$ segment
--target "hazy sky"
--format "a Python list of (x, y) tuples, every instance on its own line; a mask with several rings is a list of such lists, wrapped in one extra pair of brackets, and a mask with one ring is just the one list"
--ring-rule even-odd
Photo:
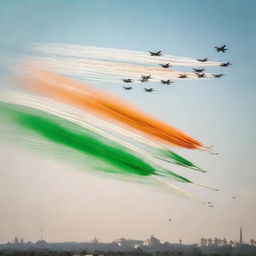
[[(15, 235), (34, 241), (40, 239), (40, 228), (44, 227), (44, 238), (48, 241), (87, 241), (95, 236), (103, 241), (111, 241), (119, 237), (145, 239), (154, 233), (161, 241), (177, 242), (180, 237), (185, 242), (198, 242), (201, 237), (218, 237), (238, 240), (240, 226), (243, 226), (245, 239), (256, 238), (256, 176), (255, 159), (256, 89), (255, 85), (256, 31), (255, 1), (172, 0), (168, 1), (159, 0), (121, 1), (114, 0), (52, 1), (19, 1), (1, 0), (0, 5), (0, 31), (2, 52), (10, 45), (14, 49), (31, 42), (46, 42), (67, 43), (105, 47), (147, 51), (160, 49), (168, 54), (196, 58), (207, 57), (212, 60), (231, 61), (233, 65), (229, 68), (222, 70), (227, 74), (223, 78), (200, 81), (177, 81), (174, 87), (162, 87), (153, 94), (146, 94), (138, 90), (127, 93), (120, 85), (102, 85), (104, 88), (132, 102), (142, 109), (184, 131), (188, 134), (208, 145), (213, 145), (220, 155), (215, 156), (200, 152), (185, 150), (178, 150), (181, 154), (209, 172), (204, 175), (187, 170), (180, 171), (187, 176), (220, 189), (219, 193), (189, 185), (183, 187), (214, 203), (214, 209), (183, 198), (160, 192), (144, 185), (126, 183), (89, 175), (73, 166), (50, 157), (43, 158), (14, 146), (2, 144), (0, 148), (0, 242), (11, 241)], [(230, 50), (223, 54), (215, 52), (214, 46), (226, 43)], [(214, 72), (218, 68), (207, 68)], [(231, 196), (239, 196), (235, 201)], [(167, 222), (170, 217), (173, 221)]]

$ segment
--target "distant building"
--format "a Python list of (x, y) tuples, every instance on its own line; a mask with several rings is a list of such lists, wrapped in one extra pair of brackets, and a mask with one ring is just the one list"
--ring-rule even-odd
[(94, 243), (99, 243), (99, 241), (95, 236), (94, 239), (93, 238), (91, 242)]
[(118, 246), (122, 247), (131, 248), (135, 248), (135, 249), (143, 245), (143, 241), (141, 240), (134, 240), (122, 238), (118, 239), (117, 239), (112, 242), (118, 244)]
[(17, 236), (15, 236), (14, 240), (14, 244), (17, 245), (19, 244), (19, 241)]
[(157, 246), (161, 245), (161, 244), (160, 240), (159, 240), (152, 235), (150, 235), (152, 236), (148, 239), (144, 241), (143, 245), (145, 246), (149, 246), (154, 247), (152, 246)]
[(243, 239), (242, 228), (240, 228), (240, 236), (239, 243), (242, 244), (243, 244)]

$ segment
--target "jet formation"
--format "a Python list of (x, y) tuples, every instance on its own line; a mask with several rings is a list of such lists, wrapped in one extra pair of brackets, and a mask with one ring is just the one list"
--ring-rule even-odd
[[(198, 78), (205, 78), (207, 77), (205, 73), (205, 68), (193, 68), (193, 71)], [(141, 75), (140, 79), (138, 80), (142, 83), (149, 82), (152, 77), (151, 75)], [(162, 51), (160, 49), (159, 51), (152, 52), (154, 51), (149, 51), (150, 56), (155, 57), (159, 57), (163, 55)], [(228, 49), (227, 50), (226, 45), (221, 45), (223, 46), (215, 46), (216, 51), (225, 53)], [(164, 69), (168, 69), (172, 67), (169, 62), (165, 64), (159, 63), (160, 67)], [(174, 82), (169, 79), (165, 80), (160, 80), (161, 84), (165, 85), (169, 85), (173, 83)], [(133, 83), (133, 79), (127, 78), (125, 78), (121, 80), (125, 83)], [(227, 67), (232, 64), (230, 63), (232, 62), (224, 62), (219, 65), (222, 67)], [(179, 73), (178, 78), (183, 79), (188, 78), (188, 75), (184, 73), (185, 74), (180, 74)], [(215, 78), (220, 78), (225, 75), (223, 74), (210, 74)], [(199, 62), (203, 63), (208, 61), (208, 58), (203, 58), (201, 59), (195, 59)], [(152, 93), (150, 92), (156, 91), (152, 88), (144, 88), (144, 91), (147, 92)], [(130, 90), (134, 88), (131, 86), (123, 86), (124, 90)]]

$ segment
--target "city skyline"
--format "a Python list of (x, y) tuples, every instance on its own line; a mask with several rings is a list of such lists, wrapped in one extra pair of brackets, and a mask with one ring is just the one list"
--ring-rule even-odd
[[(112, 241), (105, 241), (107, 240), (100, 241), (96, 236), (90, 240), (86, 241), (82, 241), (82, 240), (75, 242), (98, 243), (102, 243), (100, 242), (109, 243), (118, 243), (119, 240), (123, 240), (140, 241), (145, 241), (148, 239), (140, 240), (139, 240), (135, 238), (125, 238), (123, 237), (115, 239)], [(227, 239), (228, 243), (231, 241), (238, 244), (250, 244), (252, 240), (254, 240), (255, 239), (251, 238), (247, 241), (243, 239), (243, 231), (241, 226), (239, 229), (239, 235), (237, 239), (238, 240), (230, 240), (227, 238), (221, 238), (223, 239)], [(14, 244), (26, 243), (27, 242), (31, 242), (34, 240), (26, 241), (23, 238), (23, 237), (18, 238), (16, 235), (13, 240)], [(212, 239), (214, 245), (214, 242), (216, 245), (216, 241), (213, 240), (217, 238), (219, 239), (219, 236), (213, 238), (210, 237), (206, 238), (203, 237), (193, 242), (200, 244), (203, 238), (207, 240)], [(38, 240), (35, 239), (34, 242), (42, 241), (46, 241), (47, 242), (47, 239), (43, 239), (42, 230), (44, 229), (40, 229), (40, 239)], [(162, 243), (166, 242), (173, 243), (182, 243), (183, 241), (182, 237), (181, 239), (180, 237), (179, 240), (175, 242), (173, 241), (162, 241), (158, 240)], [(69, 241), (48, 241), (48, 242), (53, 243), (64, 243)], [(6, 243), (10, 243), (13, 241), (6, 241)], [(155, 237), (152, 233), (150, 236), (151, 237)], [(255, 241), (255, 247), (256, 245), (256, 239)], [(20, 243), (19, 241), (20, 238)], [(76, 241), (71, 241), (74, 242)], [(208, 243), (207, 241), (206, 244)]]

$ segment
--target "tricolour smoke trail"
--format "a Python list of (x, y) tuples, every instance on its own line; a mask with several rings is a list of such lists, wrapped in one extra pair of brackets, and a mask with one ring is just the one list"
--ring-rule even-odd
[(48, 43), (44, 44), (34, 44), (30, 47), (37, 53), (52, 55), (62, 57), (69, 57), (98, 59), (112, 61), (117, 61), (121, 62), (124, 61), (132, 63), (150, 64), (157, 64), (161, 63), (164, 64), (169, 63), (176, 66), (180, 65), (181, 66), (219, 66), (221, 62), (213, 62), (211, 61), (203, 63), (191, 58), (180, 57), (164, 54), (161, 56), (157, 57), (149, 56), (151, 55), (147, 52), (129, 50), (117, 49), (95, 47), (79, 45), (65, 44)]
[[(156, 168), (144, 159), (136, 156), (129, 151), (125, 150), (125, 148), (98, 135), (88, 130), (65, 119), (49, 114), (49, 113), (19, 105), (5, 103), (1, 103), (1, 118), (6, 117), (16, 124), (23, 128), (27, 129), (40, 136), (55, 143), (65, 146), (91, 156), (103, 162), (105, 162), (120, 170), (121, 173), (132, 174), (142, 176), (148, 176), (153, 175), (167, 177), (174, 179), (181, 182), (192, 183), (191, 181), (184, 177), (162, 168)], [(111, 172), (111, 170), (107, 170), (106, 171)]]
[[(156, 161), (159, 159), (189, 168), (204, 172), (204, 171), (199, 168), (189, 161), (177, 154), (153, 142), (149, 141), (143, 137), (136, 134), (132, 133), (125, 129), (119, 127), (74, 108), (64, 105), (54, 101), (50, 101), (43, 98), (24, 94), (20, 93), (7, 93), (0, 95), (0, 100), (12, 104), (16, 104), (47, 112), (48, 113), (59, 117), (81, 126), (110, 140), (119, 144), (136, 153), (141, 155), (149, 161), (154, 164), (162, 166), (161, 161)], [(146, 145), (148, 146), (144, 149), (127, 142), (114, 136), (109, 133), (111, 131), (120, 134), (133, 139), (133, 141), (140, 142), (138, 143)]]
[(72, 80), (63, 76), (47, 72), (35, 72), (29, 77), (24, 79), (24, 85), (27, 89), (40, 94), (49, 96), (56, 99), (79, 107), (107, 119), (111, 119), (142, 132), (147, 135), (155, 138), (169, 144), (191, 149), (196, 149), (205, 148), (201, 143), (197, 141), (173, 127), (153, 118), (146, 114), (137, 110), (128, 104), (124, 104), (118, 99), (108, 94), (104, 94), (93, 89), (80, 82)]
[[(113, 168), (117, 168), (121, 174), (130, 174), (142, 176), (149, 176), (154, 175), (156, 176), (170, 178), (180, 182), (190, 183), (210, 189), (213, 188), (193, 182), (183, 176), (155, 164), (152, 165), (152, 158), (149, 163), (145, 158), (141, 158), (133, 154), (131, 150), (127, 151), (124, 147), (97, 134), (66, 119), (58, 117), (56, 113), (53, 115), (47, 112), (19, 105), (6, 103), (0, 103), (0, 120), (4, 120), (5, 115), (10, 120), (21, 127), (27, 129), (44, 138), (57, 144), (59, 144), (88, 155), (113, 166)], [(109, 170), (102, 166), (99, 168), (111, 173), (111, 166)]]

